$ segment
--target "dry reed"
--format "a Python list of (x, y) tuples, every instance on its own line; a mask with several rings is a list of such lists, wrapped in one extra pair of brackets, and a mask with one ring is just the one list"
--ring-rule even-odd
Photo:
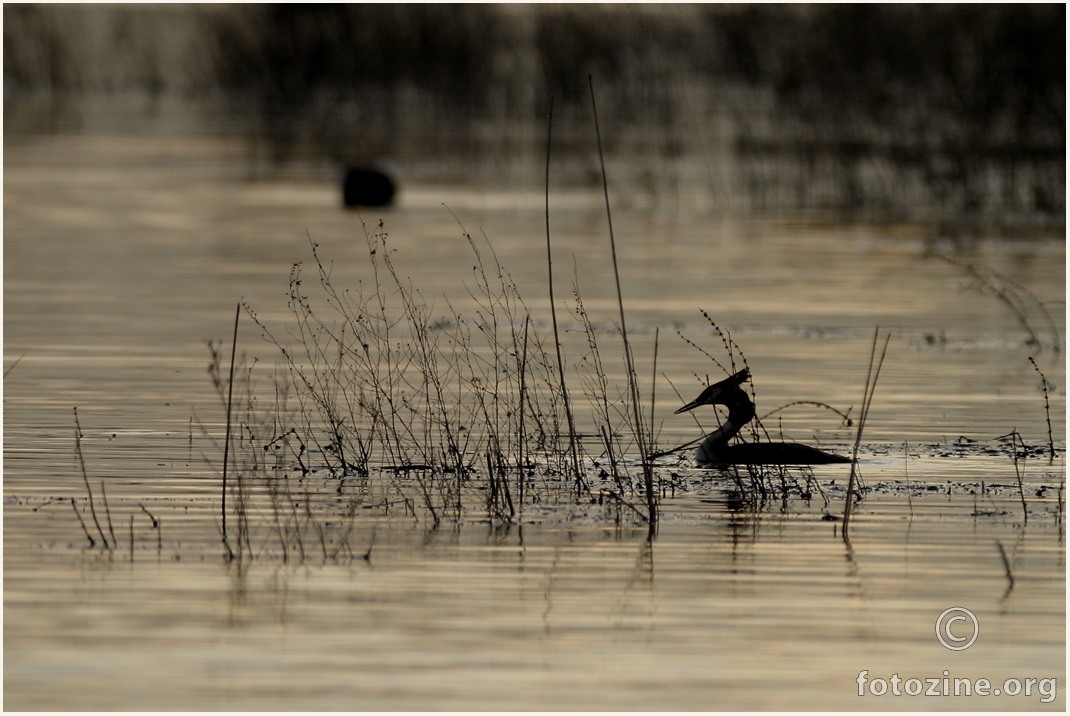
[(600, 165), (616, 291), (628, 386), (628, 396), (633, 420), (632, 425), (642, 467), (647, 507), (647, 516), (652, 535), (656, 527), (658, 516), (657, 494), (654, 485), (653, 465), (650, 459), (652, 436), (646, 434), (642, 418), (642, 408), (638, 377), (635, 369), (632, 348), (629, 338), (623, 302), (615, 239), (613, 229), (607, 178), (595, 97), (593, 78), (588, 74), (588, 79)]
[(848, 532), (852, 508), (856, 491), (856, 485), (859, 479), (857, 458), (863, 431), (867, 420), (880, 371), (884, 361), (891, 334), (887, 334), (879, 357), (874, 364), (879, 333), (879, 327), (875, 330), (865, 385), (862, 404), (858, 421), (855, 443), (852, 450), (851, 463), (851, 472), (849, 478), (844, 510), (842, 536), (846, 542), (849, 538)]

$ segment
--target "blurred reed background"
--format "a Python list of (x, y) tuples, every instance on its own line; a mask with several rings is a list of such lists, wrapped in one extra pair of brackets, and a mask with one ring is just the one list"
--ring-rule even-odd
[(4, 4), (4, 117), (6, 138), (25, 132), (194, 133), (246, 136), (254, 172), (325, 172), (354, 161), (385, 163), (409, 179), (488, 181), (516, 188), (541, 187), (547, 109), (554, 96), (555, 163), (562, 182), (594, 186), (600, 181), (592, 135), (587, 76), (595, 78), (611, 177), (625, 201), (673, 202), (729, 210), (827, 210), (869, 220), (938, 220), (950, 226), (983, 223), (990, 231), (1062, 234), (1065, 226), (1065, 5), (625, 5), (289, 5), (91, 6)]

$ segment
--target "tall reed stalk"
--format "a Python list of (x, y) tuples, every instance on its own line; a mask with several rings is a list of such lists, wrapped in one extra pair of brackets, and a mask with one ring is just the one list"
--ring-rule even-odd
[(556, 311), (553, 276), (553, 265), (551, 244), (549, 202), (549, 178), (550, 170), (553, 106), (553, 97), (551, 97), (547, 120), (547, 147), (545, 181), (545, 216), (548, 286), (553, 333), (561, 395), (569, 433), (569, 452), (575, 477), (577, 497), (584, 489), (583, 473), (581, 469), (578, 454), (577, 435), (565, 377), (564, 364), (561, 352), (561, 344)]
[(226, 420), (222, 474), (221, 505), (221, 525), (222, 539), (227, 559), (233, 559), (234, 553), (228, 540), (227, 523), (227, 509), (228, 469), (231, 439), (231, 426), (236, 346), (241, 308), (240, 300), (236, 307), (228, 383), (228, 389), (226, 405)]
[(632, 350), (627, 330), (610, 204), (605, 166), (592, 76), (588, 74), (588, 78), (601, 171), (611, 251), (620, 321), (620, 327), (623, 341), (629, 392), (629, 399), (632, 412), (634, 432), (640, 456), (643, 471), (648, 520), (652, 531), (656, 526), (658, 518), (657, 497), (653, 480), (653, 466), (649, 456), (651, 452), (641, 415), (642, 411), (638, 378), (635, 370)]
[(879, 358), (874, 366), (877, 344), (879, 336), (879, 327), (875, 330), (865, 385), (861, 411), (859, 416), (855, 441), (852, 452), (851, 469), (848, 484), (844, 510), (842, 536), (845, 541), (849, 539), (848, 533), (854, 496), (858, 478), (857, 457), (865, 424), (867, 420), (880, 371), (884, 361), (888, 344), (891, 334), (887, 335)]

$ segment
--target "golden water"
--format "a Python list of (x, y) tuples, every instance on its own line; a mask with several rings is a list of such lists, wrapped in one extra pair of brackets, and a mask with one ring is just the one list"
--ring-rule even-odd
[[(1017, 429), (1030, 445), (1047, 445), (1044, 399), (1030, 355), (1048, 377), (1055, 443), (1065, 447), (1065, 361), (1051, 346), (1031, 346), (1015, 315), (999, 298), (972, 290), (962, 270), (930, 255), (993, 268), (1040, 297), (1061, 332), (1064, 326), (1065, 246), (1062, 242), (941, 237), (933, 228), (728, 216), (633, 192), (613, 213), (624, 296), (644, 390), (649, 389), (654, 331), (659, 333), (656, 420), (662, 448), (695, 438), (696, 424), (671, 412), (718, 372), (675, 331), (723, 355), (699, 308), (733, 333), (754, 373), (760, 415), (793, 400), (822, 401), (857, 415), (875, 326), (893, 333), (863, 444), (861, 466), (870, 491), (855, 519), (849, 544), (824, 512), (840, 513), (847, 469), (836, 465), (814, 470), (832, 502), (796, 500), (755, 512), (732, 511), (721, 479), (672, 461), (661, 466), (691, 487), (666, 497), (658, 536), (589, 505), (531, 510), (523, 525), (492, 525), (480, 514), (434, 529), (427, 518), (370, 513), (355, 520), (354, 561), (283, 563), (270, 554), (239, 569), (222, 561), (217, 514), (222, 410), (208, 378), (205, 339), (227, 338), (240, 297), (284, 332), (286, 282), (292, 262), (309, 260), (306, 231), (334, 264), (332, 280), (342, 285), (367, 277), (367, 249), (357, 216), (340, 208), (336, 185), (319, 177), (247, 181), (240, 143), (215, 139), (9, 137), (5, 139), (4, 276), (4, 367), (16, 364), (4, 381), (4, 690), (7, 709), (343, 709), (661, 708), (1066, 709), (1062, 693), (1047, 704), (1034, 684), (1031, 696), (858, 696), (857, 678), (986, 678), (999, 688), (1008, 679), (1065, 679), (1065, 547), (1062, 517), (1063, 457), (1024, 461), (1025, 521), (1014, 463), (993, 439)], [(462, 305), (472, 282), (472, 256), (448, 207), (475, 237), (485, 233), (542, 326), (548, 321), (542, 190), (471, 185), (407, 186), (396, 208), (363, 213), (372, 229), (382, 217), (400, 270), (435, 305)], [(601, 193), (561, 190), (550, 195), (559, 316), (568, 317), (574, 267), (589, 315), (610, 328), (618, 318)], [(95, 491), (103, 481), (119, 546), (113, 554), (90, 548), (68, 500), (86, 495), (74, 448), (73, 408), (78, 407), (87, 472)], [(794, 408), (773, 424), (794, 439), (848, 449), (854, 435), (824, 412)], [(973, 610), (981, 627), (977, 642), (966, 651), (948, 651), (934, 638), (937, 615), (956, 605)], [(277, 356), (246, 321), (239, 344), (269, 378)], [(1054, 342), (1041, 313), (1026, 316), (1044, 343)], [(606, 364), (620, 361), (608, 327), (601, 338)], [(1016, 582), (1011, 590), (996, 540), (1007, 553)], [(162, 521), (156, 532), (142, 507)]]

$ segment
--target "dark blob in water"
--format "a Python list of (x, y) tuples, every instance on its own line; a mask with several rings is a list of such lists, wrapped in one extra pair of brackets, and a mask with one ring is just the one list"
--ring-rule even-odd
[(348, 169), (345, 176), (343, 189), (345, 206), (349, 207), (364, 206), (387, 206), (392, 202), (395, 192), (395, 186), (392, 180), (386, 174), (373, 169), (356, 167)]

